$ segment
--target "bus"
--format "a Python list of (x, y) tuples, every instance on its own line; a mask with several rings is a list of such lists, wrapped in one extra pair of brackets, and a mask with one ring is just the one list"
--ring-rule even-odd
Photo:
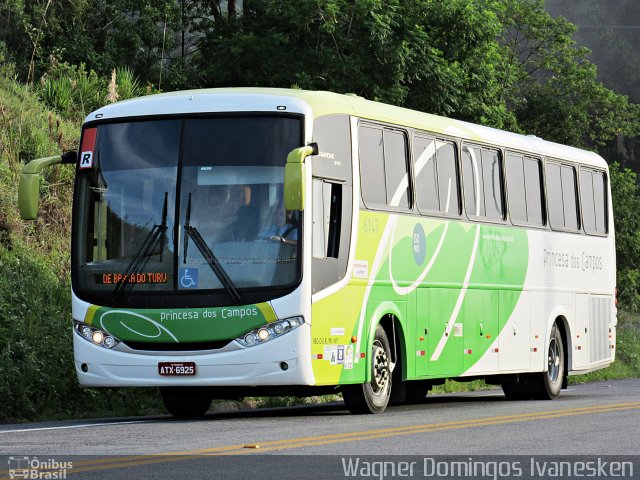
[(168, 412), (181, 418), (205, 415), (213, 398), (340, 393), (352, 413), (381, 413), (390, 403), (421, 402), (432, 387), (449, 379), (464, 381), (478, 379), (501, 386), (507, 399), (554, 399), (567, 384), (567, 376), (598, 370), (614, 362), (617, 324), (614, 230), (607, 164), (598, 154), (526, 136), (370, 101), (356, 95), (294, 89), (228, 88), (166, 93), (110, 104), (90, 114), (83, 125), (79, 151), (30, 162), (23, 170), (18, 201), (23, 219), (36, 217), (42, 169), (60, 162), (76, 164), (71, 245), (72, 321), (75, 369), (81, 385), (92, 387), (159, 387)]

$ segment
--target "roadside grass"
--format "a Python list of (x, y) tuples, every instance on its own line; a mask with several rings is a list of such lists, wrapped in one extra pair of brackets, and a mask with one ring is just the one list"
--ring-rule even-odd
[(57, 166), (46, 171), (46, 180), (41, 187), (40, 215), (35, 222), (23, 222), (19, 217), (16, 205), (19, 174), (25, 162), (35, 158), (58, 154), (63, 150), (76, 149), (80, 128), (79, 124), (63, 120), (52, 113), (29, 88), (12, 80), (11, 65), (0, 65), (0, 422), (10, 422), (131, 415), (163, 412), (157, 389), (83, 389), (78, 384), (73, 364), (69, 274), (69, 245), (71, 210), (71, 196), (74, 172), (73, 166)]

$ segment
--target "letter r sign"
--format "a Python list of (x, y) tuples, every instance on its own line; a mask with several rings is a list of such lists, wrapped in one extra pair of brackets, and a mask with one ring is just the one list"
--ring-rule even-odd
[(81, 153), (80, 157), (80, 161), (79, 168), (82, 169), (92, 168), (93, 166), (93, 152), (91, 151), (85, 151)]

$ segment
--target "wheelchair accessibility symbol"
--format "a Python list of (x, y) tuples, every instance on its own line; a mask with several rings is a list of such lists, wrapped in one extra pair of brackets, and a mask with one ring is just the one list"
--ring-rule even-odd
[(192, 289), (198, 287), (198, 268), (179, 268), (179, 278), (180, 288), (187, 289)]

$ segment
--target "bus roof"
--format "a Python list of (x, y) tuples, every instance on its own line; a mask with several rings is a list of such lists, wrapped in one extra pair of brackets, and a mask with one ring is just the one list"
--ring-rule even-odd
[(457, 120), (368, 100), (353, 94), (341, 94), (325, 91), (312, 91), (296, 89), (262, 88), (216, 88), (171, 92), (146, 96), (120, 102), (103, 107), (87, 116), (86, 121), (92, 121), (98, 118), (110, 119), (126, 117), (232, 111), (276, 111), (277, 104), (296, 105), (300, 111), (309, 111), (314, 118), (329, 114), (347, 114), (361, 118), (414, 128), (438, 134), (457, 137), (469, 141), (485, 143), (539, 155), (578, 162), (602, 168), (608, 167), (605, 160), (596, 153), (544, 140), (537, 137), (518, 134)]

